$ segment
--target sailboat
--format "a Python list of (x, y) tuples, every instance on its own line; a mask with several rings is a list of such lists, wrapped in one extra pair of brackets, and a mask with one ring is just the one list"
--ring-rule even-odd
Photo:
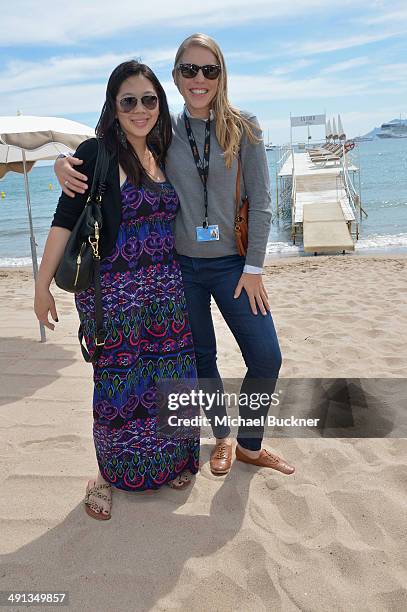
[(269, 129), (268, 132), (268, 136), (267, 143), (265, 143), (265, 147), (266, 151), (268, 151), (273, 150), (273, 146), (271, 142), (270, 143), (270, 138)]
[(346, 140), (346, 135), (344, 131), (340, 115), (338, 115), (338, 137), (340, 141), (345, 140)]
[(335, 143), (338, 138), (339, 138), (338, 131), (336, 126), (336, 122), (335, 117), (333, 117), (332, 124), (332, 138)]
[(329, 141), (332, 137), (332, 133), (331, 122), (328, 118), (328, 120), (326, 124), (326, 131), (325, 129), (326, 137), (326, 142), (330, 142)]

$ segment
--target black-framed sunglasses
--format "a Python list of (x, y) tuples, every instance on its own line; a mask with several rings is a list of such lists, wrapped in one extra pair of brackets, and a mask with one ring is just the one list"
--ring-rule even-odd
[(157, 107), (158, 99), (157, 95), (145, 95), (140, 98), (133, 96), (126, 96), (122, 98), (119, 102), (120, 109), (124, 112), (127, 113), (133, 110), (137, 106), (139, 98), (144, 107), (149, 110), (153, 110)]
[(213, 80), (219, 77), (221, 70), (221, 66), (217, 65), (210, 64), (201, 66), (195, 64), (189, 63), (182, 63), (177, 66), (178, 70), (184, 78), (194, 78), (198, 73), (201, 68), (203, 75), (206, 79)]

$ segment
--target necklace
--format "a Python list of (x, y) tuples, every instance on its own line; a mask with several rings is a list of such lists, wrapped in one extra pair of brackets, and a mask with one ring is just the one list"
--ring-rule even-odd
[[(142, 165), (149, 177), (151, 177), (154, 181), (158, 182), (158, 181), (162, 182), (162, 173), (158, 174), (154, 171), (157, 166), (153, 155), (151, 151), (147, 150), (143, 160), (144, 163)], [(146, 159), (146, 154), (148, 157), (148, 164), (145, 163)], [(150, 169), (153, 167), (155, 169), (154, 170)], [(159, 167), (157, 171), (160, 171)]]

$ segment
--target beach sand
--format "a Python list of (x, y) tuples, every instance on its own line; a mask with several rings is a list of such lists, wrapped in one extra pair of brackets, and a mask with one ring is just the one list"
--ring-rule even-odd
[[(165, 488), (153, 494), (113, 492), (112, 520), (104, 523), (93, 520), (84, 513), (83, 499), (86, 482), (97, 470), (92, 434), (92, 369), (81, 357), (77, 337), (77, 317), (71, 296), (55, 288), (59, 320), (55, 332), (47, 331), (48, 342), (39, 344), (39, 329), (32, 310), (33, 281), (30, 269), (0, 269), (0, 315), (1, 490), (0, 503), (1, 545), (0, 590), (69, 592), (69, 609), (77, 611), (155, 610), (216, 611), (398, 611), (407, 610), (407, 438), (270, 438), (265, 444), (297, 467), (294, 476), (236, 463), (227, 477), (212, 476), (208, 462), (212, 440), (202, 439), (201, 468), (193, 487), (181, 492)], [(407, 256), (369, 255), (269, 259), (265, 279), (283, 356), (282, 377), (352, 378), (407, 377)], [(243, 376), (245, 367), (237, 346), (214, 304), (220, 371), (224, 377)]]

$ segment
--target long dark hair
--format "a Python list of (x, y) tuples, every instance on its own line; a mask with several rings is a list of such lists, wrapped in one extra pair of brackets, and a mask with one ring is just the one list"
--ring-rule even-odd
[(148, 178), (147, 174), (131, 144), (127, 140), (127, 148), (124, 147), (119, 138), (118, 134), (116, 116), (116, 98), (121, 85), (129, 77), (142, 75), (148, 79), (154, 87), (159, 100), (159, 116), (156, 124), (147, 136), (146, 141), (148, 147), (153, 154), (158, 165), (164, 166), (167, 153), (172, 137), (172, 131), (171, 120), (165, 91), (155, 74), (147, 65), (131, 60), (120, 64), (113, 71), (109, 79), (106, 90), (106, 98), (95, 131), (97, 137), (103, 139), (108, 150), (117, 155), (119, 163), (131, 181), (135, 186), (140, 187), (143, 178)]

